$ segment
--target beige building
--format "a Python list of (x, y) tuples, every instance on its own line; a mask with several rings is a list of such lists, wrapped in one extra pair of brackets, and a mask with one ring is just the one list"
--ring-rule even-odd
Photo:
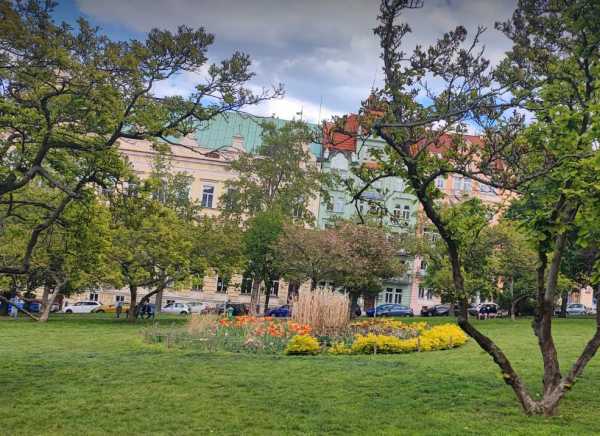
[[(259, 121), (255, 117), (236, 114), (232, 114), (226, 119), (220, 119), (195, 135), (178, 140), (179, 145), (171, 145), (171, 168), (174, 173), (186, 173), (193, 177), (190, 196), (200, 201), (202, 206), (202, 215), (217, 216), (221, 212), (220, 197), (225, 191), (225, 182), (239, 176), (231, 170), (230, 162), (245, 151), (255, 151), (260, 141), (260, 132)], [(202, 285), (187, 289), (168, 289), (163, 292), (163, 305), (171, 301), (190, 302), (206, 302), (213, 305), (227, 301), (238, 303), (250, 303), (251, 280), (238, 274), (230, 278), (229, 282), (213, 273), (204, 277)], [(140, 178), (148, 177), (152, 171), (155, 154), (150, 141), (120, 140), (119, 149)], [(84, 300), (93, 300), (110, 306), (118, 301), (129, 302), (130, 297), (127, 289), (112, 289), (108, 288), (95, 292), (82, 293), (68, 298), (70, 302)], [(291, 295), (305, 288), (309, 288), (308, 284), (300, 285), (279, 280), (264, 286), (270, 290), (270, 307), (286, 304)], [(318, 213), (319, 199), (315, 197), (307, 206), (309, 211), (316, 217)], [(142, 297), (148, 290), (140, 289), (138, 298)], [(312, 158), (308, 165), (316, 165), (316, 158)], [(264, 288), (261, 293), (261, 302), (264, 301)], [(276, 123), (284, 123), (281, 119)]]

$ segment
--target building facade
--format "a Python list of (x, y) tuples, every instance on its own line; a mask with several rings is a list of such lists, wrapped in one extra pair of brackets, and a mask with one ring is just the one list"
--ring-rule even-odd
[[(220, 116), (200, 126), (194, 135), (176, 140), (179, 145), (171, 145), (170, 165), (173, 173), (185, 173), (193, 177), (189, 194), (191, 198), (200, 201), (202, 208), (200, 214), (208, 216), (218, 216), (222, 209), (220, 198), (225, 193), (226, 182), (239, 177), (231, 168), (231, 162), (242, 152), (255, 153), (261, 145), (262, 121), (269, 121), (281, 126), (287, 121), (275, 118), (263, 118), (241, 113), (233, 113)], [(204, 302), (214, 305), (227, 301), (250, 304), (251, 279), (239, 274), (229, 278), (221, 277), (214, 274), (208, 274), (190, 288), (168, 288), (163, 293), (162, 305), (172, 301), (185, 302)], [(147, 141), (123, 140), (119, 142), (119, 150), (137, 175), (143, 179), (151, 175), (156, 154), (151, 144)], [(270, 292), (270, 307), (286, 304), (293, 295), (311, 287), (307, 284), (287, 283), (281, 279), (265, 285), (263, 292)], [(90, 299), (108, 305), (114, 304), (118, 301), (129, 302), (130, 297), (128, 289), (103, 288), (97, 291), (78, 294), (66, 299), (71, 302)], [(311, 152), (311, 164), (316, 164), (320, 149), (318, 144), (306, 144)], [(316, 218), (319, 208), (319, 198), (309, 200), (307, 208)], [(139, 289), (139, 299), (150, 290)]]

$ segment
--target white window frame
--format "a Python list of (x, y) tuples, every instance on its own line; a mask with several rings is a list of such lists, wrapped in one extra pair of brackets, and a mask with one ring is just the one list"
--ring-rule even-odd
[(441, 176), (437, 176), (435, 180), (435, 186), (439, 189), (444, 189), (445, 187), (445, 177)]
[(89, 295), (89, 300), (91, 301), (98, 302), (99, 300), (99, 294), (96, 292), (90, 292)]
[[(203, 184), (202, 189), (201, 205), (203, 208), (207, 208), (211, 209), (215, 207), (214, 206), (215, 186), (211, 184)], [(207, 192), (208, 189), (210, 189), (210, 192)]]
[(115, 303), (121, 302), (125, 302), (125, 296), (121, 295), (115, 295)]

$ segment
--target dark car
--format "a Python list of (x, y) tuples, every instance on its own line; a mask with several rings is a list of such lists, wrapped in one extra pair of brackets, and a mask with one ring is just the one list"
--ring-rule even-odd
[(492, 317), (496, 317), (499, 312), (499, 306), (495, 303), (484, 303), (472, 306), (467, 310), (470, 315), (478, 317), (478, 318), (487, 316)]
[(291, 309), (289, 305), (283, 305), (278, 307), (270, 309), (269, 309), (265, 312), (265, 316), (280, 317), (290, 317), (291, 315)]
[(449, 316), (450, 312), (450, 304), (437, 304), (439, 305), (429, 306), (430, 307), (424, 306), (421, 310), (421, 316)]
[(407, 317), (408, 316), (412, 317), (414, 314), (412, 309), (406, 306), (398, 304), (384, 304), (378, 306), (374, 308), (367, 309), (366, 314), (368, 317), (377, 316), (392, 317), (399, 316), (397, 317), (403, 316)]
[[(232, 313), (234, 316), (245, 315), (249, 313), (248, 307), (244, 304), (238, 303), (228, 303), (226, 306), (227, 310), (232, 309)], [(225, 310), (225, 304), (219, 304), (217, 307), (218, 314), (223, 314)]]

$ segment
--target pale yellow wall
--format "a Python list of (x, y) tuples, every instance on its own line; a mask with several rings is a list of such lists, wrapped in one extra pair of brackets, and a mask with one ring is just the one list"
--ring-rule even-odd
[[(194, 177), (190, 194), (193, 199), (201, 200), (203, 185), (211, 185), (215, 187), (212, 209), (203, 208), (201, 213), (210, 216), (216, 216), (220, 213), (219, 204), (219, 198), (224, 193), (226, 181), (234, 179), (237, 175), (231, 170), (230, 162), (239, 155), (240, 150), (237, 144), (221, 151), (217, 156), (207, 155), (211, 151), (197, 145), (193, 140), (185, 138), (179, 141), (186, 146), (171, 146), (171, 165), (173, 173), (184, 172)], [(204, 279), (202, 292), (194, 291), (190, 289), (169, 289), (164, 292), (163, 301), (170, 300), (185, 301), (225, 302), (228, 298), (231, 302), (250, 303), (250, 295), (240, 294), (241, 275), (232, 276), (230, 285), (226, 294), (217, 292), (217, 276), (208, 274)], [(130, 163), (135, 171), (141, 178), (148, 177), (152, 170), (155, 153), (150, 143), (146, 141), (122, 140), (119, 144), (119, 149)], [(115, 304), (115, 295), (124, 295), (127, 303), (130, 299), (128, 289), (106, 289), (99, 292), (99, 301), (104, 304)], [(281, 279), (279, 289), (279, 296), (270, 298), (270, 307), (287, 303), (288, 284)], [(315, 217), (318, 215), (319, 197), (309, 200), (308, 208)], [(68, 299), (69, 302), (89, 299), (89, 292), (84, 292)], [(300, 291), (310, 288), (310, 284), (306, 283), (301, 286)], [(141, 289), (139, 298), (146, 294), (147, 290)], [(308, 164), (316, 165), (313, 158)], [(264, 300), (264, 295), (261, 295), (261, 304)]]

